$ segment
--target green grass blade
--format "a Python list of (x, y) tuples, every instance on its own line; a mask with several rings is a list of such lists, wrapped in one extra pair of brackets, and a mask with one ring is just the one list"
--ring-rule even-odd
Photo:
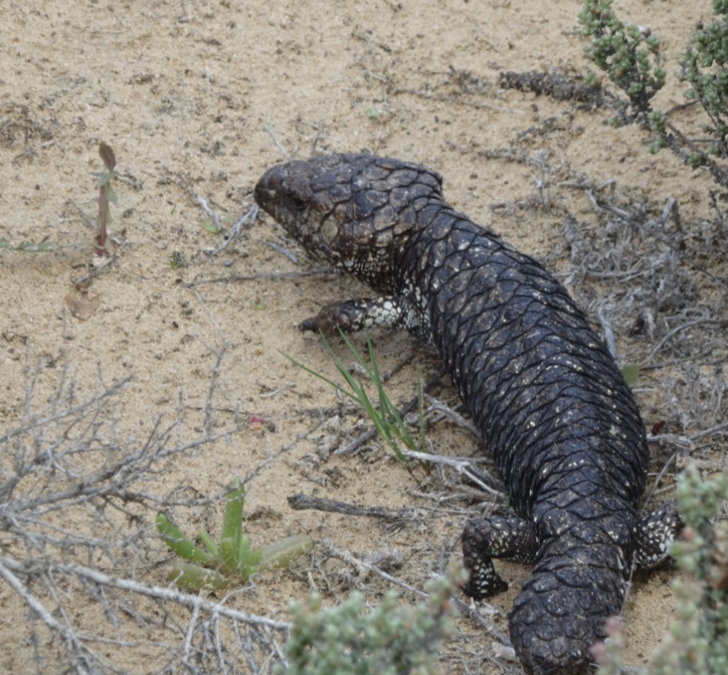
[[(335, 389), (339, 390), (344, 395), (358, 402), (359, 399), (356, 393), (350, 392), (342, 388), (340, 384), (339, 384), (299, 362), (284, 352), (279, 350), (281, 354), (296, 366), (308, 373), (332, 386)], [(349, 383), (347, 376), (347, 383)]]
[(392, 434), (392, 429), (381, 414), (370, 404), (370, 407), (367, 412), (379, 433), (392, 449), (399, 460), (407, 463), (406, 459), (402, 454)]
[[(417, 446), (408, 430), (397, 409), (391, 401), (384, 388), (373, 345), (368, 330), (365, 330), (367, 346), (371, 365), (371, 377), (377, 388), (381, 414), (388, 432), (388, 441), (395, 454), (400, 461), (408, 465), (408, 461), (402, 452), (393, 436), (398, 437), (410, 450), (414, 450)], [(349, 343), (349, 348), (355, 351), (354, 346)]]
[[(360, 403), (365, 409), (378, 431), (382, 435), (401, 461), (406, 461), (395, 441), (392, 434), (392, 427), (388, 420), (387, 409), (393, 407), (383, 388), (371, 341), (367, 330), (367, 341), (372, 367), (368, 366), (362, 355), (347, 336), (340, 331), (341, 336), (347, 346), (369, 378), (377, 386), (379, 397), (379, 409), (374, 405), (362, 385), (358, 385)], [(344, 374), (343, 365), (324, 338), (327, 348), (335, 361), (338, 369)], [(351, 378), (347, 371), (345, 377)]]
[[(372, 368), (367, 364), (362, 354), (358, 351), (353, 343), (345, 333), (339, 329), (340, 336), (344, 341), (346, 345), (368, 377), (372, 381), (378, 378), (378, 372), (376, 369), (376, 359), (372, 363)], [(369, 348), (370, 360), (373, 349), (369, 336), (368, 329), (365, 328), (365, 334)]]
[(418, 413), (419, 421), (420, 443), (420, 449), (423, 453), (427, 452), (425, 425), (424, 414), (424, 393), (421, 379), (418, 374)]
[[(366, 393), (363, 387), (351, 374), (332, 348), (322, 333), (321, 337), (329, 354), (333, 360), (338, 371), (345, 380), (353, 392), (352, 398), (363, 405), (366, 397)], [(347, 345), (364, 369), (368, 376), (370, 372), (363, 363), (360, 355), (353, 346), (345, 335), (342, 333), (342, 337)]]
[[(361, 405), (365, 410), (374, 423), (377, 429), (391, 446), (392, 440), (388, 429), (363, 387), (353, 377), (331, 347), (325, 337), (322, 336), (326, 348), (333, 360), (337, 369), (349, 387), (350, 391), (321, 374), (300, 363), (283, 352), (280, 352), (295, 365), (300, 368), (330, 385)], [(344, 337), (350, 349), (361, 363), (363, 363), (361, 357), (345, 336)], [(369, 371), (364, 364), (365, 370)]]
[(371, 365), (372, 373), (372, 379), (380, 388), (382, 384), (382, 381), (375, 354), (373, 344), (368, 329), (365, 329), (365, 333), (367, 348)]
[(394, 434), (398, 438), (411, 450), (415, 450), (417, 446), (399, 412), (387, 396), (382, 388), (381, 393), (384, 399), (380, 399), (380, 407), (387, 422), (388, 426)]
[(337, 389), (362, 406), (377, 430), (393, 451), (398, 460), (408, 466), (409, 462), (402, 452), (396, 440), (398, 438), (413, 451), (418, 447), (401, 417), (384, 390), (372, 343), (368, 332), (365, 328), (371, 367), (348, 337), (340, 330), (340, 334), (347, 347), (365, 373), (374, 383), (378, 390), (379, 408), (375, 406), (361, 383), (354, 378), (332, 348), (325, 336), (321, 335), (323, 342), (337, 369), (349, 388), (348, 390), (321, 374), (307, 367), (286, 354), (281, 352), (293, 364)]

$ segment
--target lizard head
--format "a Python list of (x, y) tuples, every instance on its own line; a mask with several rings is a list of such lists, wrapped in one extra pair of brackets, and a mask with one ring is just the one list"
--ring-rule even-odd
[(401, 250), (418, 226), (418, 214), (432, 197), (441, 198), (441, 179), (439, 175), (418, 165), (370, 155), (334, 154), (303, 161), (294, 161), (272, 167), (261, 178), (255, 188), (255, 199), (259, 206), (273, 217), (312, 255), (337, 267), (349, 271), (376, 288), (381, 285), (396, 266)]

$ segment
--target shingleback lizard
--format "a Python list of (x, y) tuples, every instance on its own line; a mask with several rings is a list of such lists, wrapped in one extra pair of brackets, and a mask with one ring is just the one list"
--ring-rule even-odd
[(514, 250), (497, 235), (454, 210), (443, 198), (441, 176), (417, 164), (362, 154), (337, 154), (275, 166), (266, 172), (255, 188), (255, 200), (314, 256), (355, 275), (379, 294), (376, 298), (351, 300), (326, 306), (300, 328), (333, 333), (338, 327), (350, 331), (373, 325), (389, 328), (405, 328), (438, 350), (493, 456), (517, 517), (493, 517), (469, 521), (463, 533), (464, 562), (471, 575), (464, 592), (477, 599), (507, 588), (493, 568), (492, 557), (534, 564), (533, 575), (525, 582), (508, 617), (511, 642), (526, 672), (537, 675), (586, 673), (591, 663), (589, 647), (605, 636), (605, 618), (620, 613), (631, 564), (649, 568), (664, 561), (668, 541), (678, 534), (681, 522), (671, 503), (639, 519), (638, 505), (645, 486), (649, 458), (644, 427), (635, 400), (611, 356), (563, 286), (535, 260)]

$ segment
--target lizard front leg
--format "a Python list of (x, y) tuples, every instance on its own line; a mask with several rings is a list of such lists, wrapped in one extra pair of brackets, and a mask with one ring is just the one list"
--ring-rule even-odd
[(332, 303), (323, 307), (315, 317), (310, 317), (299, 324), (300, 331), (321, 331), (325, 335), (336, 335), (339, 329), (345, 332), (353, 332), (372, 327), (382, 328), (392, 330), (402, 328), (412, 330), (413, 322), (416, 312), (411, 302), (405, 298), (397, 296), (382, 296), (375, 298), (354, 299), (338, 303)]

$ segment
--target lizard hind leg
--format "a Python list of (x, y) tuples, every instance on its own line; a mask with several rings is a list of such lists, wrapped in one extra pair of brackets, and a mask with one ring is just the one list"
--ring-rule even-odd
[(675, 501), (664, 504), (658, 508), (644, 515), (637, 525), (635, 538), (636, 542), (635, 561), (638, 569), (647, 570), (658, 568), (667, 562), (670, 558), (668, 550), (670, 542), (679, 537), (684, 527), (682, 520), (678, 512)]
[(537, 548), (537, 542), (534, 529), (529, 521), (513, 517), (491, 517), (471, 520), (467, 523), (462, 536), (462, 546), (465, 567), (470, 571), (470, 578), (463, 588), (465, 594), (477, 600), (482, 598), (500, 593), (508, 589), (508, 585), (496, 572), (492, 562), (493, 558), (505, 559), (510, 561), (529, 564), (534, 562)]

